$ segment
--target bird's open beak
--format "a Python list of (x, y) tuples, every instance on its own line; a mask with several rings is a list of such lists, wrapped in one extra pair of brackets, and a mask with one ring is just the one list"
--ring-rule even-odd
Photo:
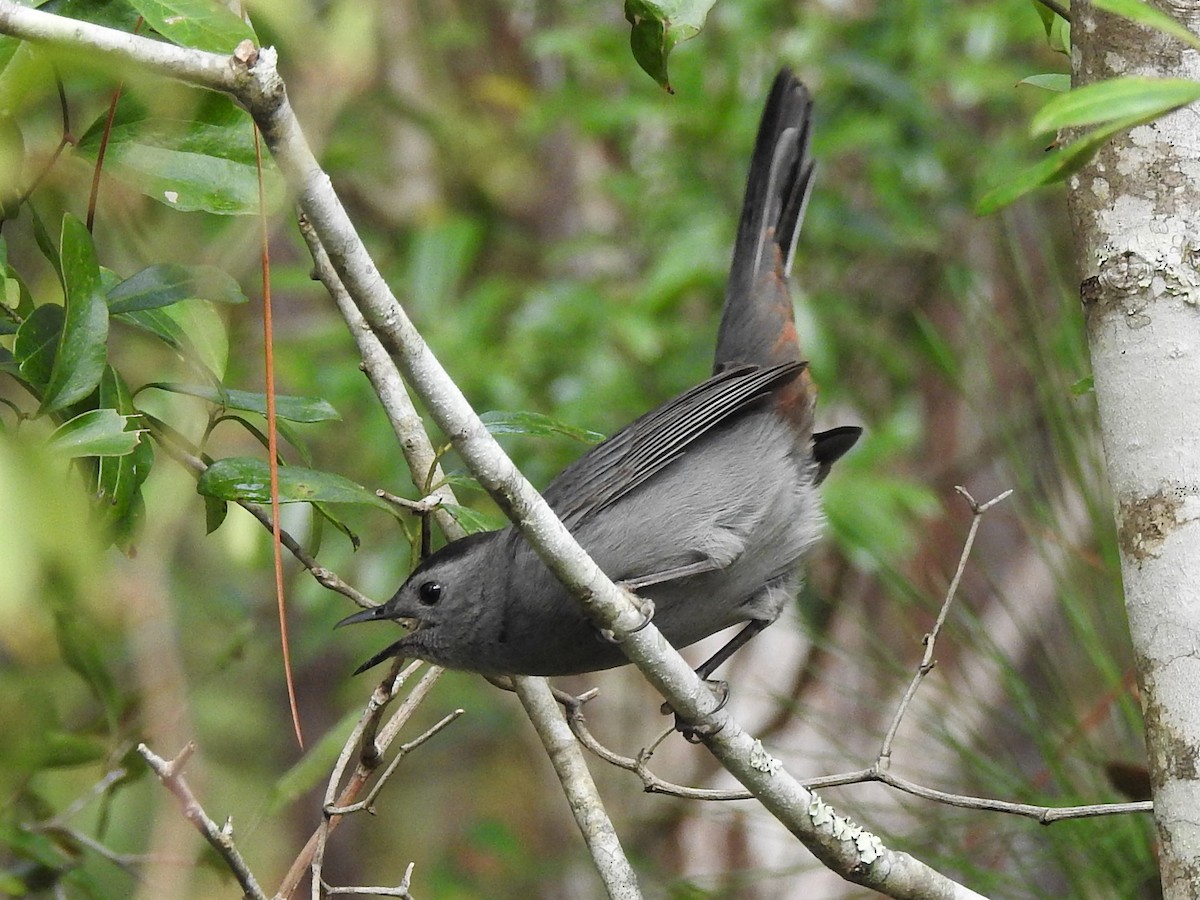
[(352, 674), (356, 676), (370, 669), (389, 658), (400, 655), (400, 647), (401, 641), (397, 641), (374, 655), (369, 659), (358, 667)]
[(394, 617), (388, 614), (385, 605), (362, 610), (336, 623), (335, 628), (339, 628), (343, 626), (368, 621), (392, 619), (408, 631), (415, 631), (421, 624), (421, 620), (415, 617), (402, 616)]
[(336, 623), (335, 628), (339, 628), (343, 626), (362, 622), (388, 618), (385, 604), (374, 607), (365, 609), (351, 615)]
[[(359, 611), (338, 622), (334, 627), (339, 627), (369, 621), (391, 619), (385, 604)], [(391, 657), (399, 655), (403, 639), (392, 644), (373, 656), (355, 670), (354, 675), (358, 675)], [(402, 627), (409, 631), (415, 631), (421, 624), (420, 620), (413, 617), (398, 617), (394, 620)]]

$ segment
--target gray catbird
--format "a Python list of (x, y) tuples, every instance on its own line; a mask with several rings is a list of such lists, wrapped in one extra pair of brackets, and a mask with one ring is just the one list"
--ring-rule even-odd
[[(777, 618), (802, 583), (797, 563), (818, 536), (821, 520), (817, 487), (833, 463), (855, 443), (862, 429), (845, 427), (813, 435), (815, 390), (800, 356), (787, 278), (812, 181), (813, 165), (807, 154), (811, 103), (807, 90), (786, 68), (776, 77), (763, 114), (751, 163), (717, 343), (714, 373), (709, 379), (644, 415), (567, 467), (545, 490), (544, 497), (607, 576), (653, 601), (654, 622), (673, 646), (684, 647), (731, 625), (748, 624), (697, 671), (705, 678), (732, 653)], [(346, 618), (341, 624), (379, 619), (399, 620), (410, 632), (362, 666), (360, 672), (394, 654), (421, 658), (451, 668), (494, 674), (563, 675), (602, 670), (628, 662), (620, 648), (605, 640), (514, 527), (459, 539), (423, 561), (389, 602)]]

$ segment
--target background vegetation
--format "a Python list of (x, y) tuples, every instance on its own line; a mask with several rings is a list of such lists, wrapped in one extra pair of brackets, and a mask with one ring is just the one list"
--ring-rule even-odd
[[(1066, 68), (1033, 5), (1010, 0), (955, 4), (919, 0), (717, 4), (700, 36), (671, 57), (672, 97), (636, 69), (616, 4), (331, 2), (252, 5), (261, 43), (277, 46), (293, 104), (385, 275), (478, 410), (532, 410), (605, 433), (706, 375), (751, 141), (766, 87), (780, 63), (794, 66), (818, 100), (814, 151), (821, 169), (794, 270), (802, 339), (821, 390), (825, 424), (863, 423), (868, 436), (826, 484), (829, 530), (794, 620), (775, 627), (730, 669), (740, 716), (801, 776), (855, 768), (872, 759), (955, 563), (969, 514), (952, 489), (962, 483), (981, 501), (1011, 486), (1016, 496), (988, 516), (962, 596), (897, 751), (896, 768), (948, 789), (1054, 804), (1118, 799), (1109, 772), (1143, 756), (1108, 502), (1099, 472), (1086, 354), (1061, 193), (1053, 188), (986, 219), (973, 213), (986, 188), (1039, 158), (1025, 125), (1045, 96), (1021, 79)], [(236, 890), (204, 856), (170, 799), (134, 756), (126, 780), (61, 823), (58, 818), (143, 740), (168, 757), (189, 737), (201, 746), (192, 781), (214, 817), (229, 816), (261, 882), (273, 885), (317, 822), (323, 774), (372, 685), (348, 673), (390, 638), (380, 631), (330, 632), (350, 606), (289, 567), (293, 649), (309, 750), (302, 755), (290, 737), (271, 593), (269, 535), (238, 509), (210, 536), (192, 476), (161, 454), (145, 484), (146, 524), (118, 554), (87, 507), (82, 474), (45, 452), (46, 420), (17, 421), (38, 404), (5, 378), (0, 437), (0, 827), (9, 893), (55, 884), (66, 896), (208, 896)], [(558, 789), (514, 699), (472, 676), (448, 674), (426, 706), (425, 725), (458, 705), (469, 713), (405, 764), (372, 818), (347, 823), (332, 845), (326, 871), (335, 882), (395, 883), (411, 859), (418, 897), (588, 896), (598, 890)], [(828, 791), (828, 799), (868, 826), (982, 891), (1008, 897), (1134, 897), (1154, 870), (1148, 819), (1109, 819), (1044, 826), (906, 800), (878, 787)], [(15, 56), (0, 77), (4, 104), (21, 133), (25, 159), (5, 182), (37, 190), (3, 231), (10, 263), (39, 304), (62, 293), (38, 242), (34, 210), (56, 243), (64, 212), (84, 218), (93, 165), (86, 135), (124, 78), (123, 99), (183, 120), (202, 114), (199, 92), (58, 58), (72, 135), (85, 139), (49, 164), (63, 130), (55, 71), (45, 56)], [(595, 766), (603, 793), (649, 892), (673, 896), (850, 896), (777, 827), (748, 809), (685, 804), (643, 794), (634, 778)], [(285, 202), (276, 202), (271, 229), (280, 391), (329, 400), (342, 421), (298, 426), (315, 467), (416, 497), (339, 318), (317, 285)], [(215, 264), (258, 297), (255, 220), (170, 209), (112, 176), (102, 182), (94, 234), (99, 262), (124, 278), (151, 263)], [(394, 591), (411, 564), (405, 534), (387, 514), (354, 508), (344, 514), (361, 547), (326, 526), (319, 537), (321, 561), (378, 600)], [(571, 681), (603, 688), (588, 717), (606, 742), (632, 753), (665, 727), (652, 694), (631, 671)], [(188, 365), (144, 333), (114, 326), (108, 357), (130, 385), (189, 379)], [(228, 387), (261, 388), (260, 311), (253, 303), (219, 307), (228, 332)], [(539, 486), (583, 448), (570, 440), (512, 437), (508, 449)], [(211, 419), (204, 401), (149, 389), (137, 401), (196, 441)], [(720, 783), (704, 750), (671, 745), (655, 763), (672, 780)], [(207, 449), (216, 456), (262, 452), (243, 428), (218, 424)], [(124, 869), (80, 842), (82, 833), (121, 853), (153, 853), (167, 865)], [(132, 29), (132, 11), (115, 2), (95, 6)], [(306, 513), (289, 508), (285, 527), (307, 534)]]

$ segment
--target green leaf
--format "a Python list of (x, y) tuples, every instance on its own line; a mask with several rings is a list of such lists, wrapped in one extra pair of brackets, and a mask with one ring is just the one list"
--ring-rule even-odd
[(487, 411), (479, 417), (492, 435), (513, 434), (522, 434), (543, 437), (548, 436), (563, 435), (587, 444), (595, 444), (604, 440), (604, 435), (581, 427), (571, 425), (545, 415), (529, 412)]
[(42, 734), (34, 750), (37, 757), (37, 768), (68, 768), (92, 763), (104, 759), (108, 751), (107, 742), (95, 737), (60, 731), (52, 731)]
[(49, 381), (65, 318), (64, 307), (54, 304), (44, 304), (36, 309), (18, 329), (14, 340), (13, 353), (23, 379), (40, 391), (44, 390)]
[(1071, 52), (1071, 23), (1056, 14), (1048, 30), (1048, 44), (1051, 49), (1059, 53), (1069, 56)]
[[(140, 489), (154, 464), (154, 450), (151, 441), (142, 439), (137, 442), (131, 453), (117, 457), (108, 456), (100, 458), (97, 476), (97, 492), (102, 502), (100, 512), (108, 533), (119, 547), (127, 549), (144, 516), (144, 502)], [(100, 407), (114, 411), (127, 419), (126, 429), (135, 429), (141, 421), (127, 386), (116, 371), (110, 365), (101, 381), (99, 393)]]
[(1123, 119), (1094, 130), (1072, 143), (1049, 153), (1041, 162), (1025, 170), (987, 191), (976, 205), (976, 215), (988, 215), (1010, 204), (1023, 195), (1045, 184), (1060, 180), (1080, 169), (1109, 138), (1121, 131), (1143, 123), (1144, 119), (1140, 117), (1132, 119)]
[(667, 65), (669, 55), (678, 44), (694, 37), (702, 29), (705, 19), (715, 0), (626, 0), (624, 10), (626, 19), (631, 25), (631, 47), (635, 60), (650, 76), (666, 90), (673, 93), (669, 80)]
[(1071, 85), (1071, 75), (1066, 73), (1049, 73), (1029, 76), (1021, 80), (1018, 84), (1024, 84), (1055, 92), (1065, 92), (1069, 90)]
[(442, 508), (446, 509), (464, 529), (469, 534), (500, 529), (508, 524), (508, 520), (502, 516), (485, 514), (471, 508), (451, 503), (443, 503)]
[[(156, 383), (145, 384), (145, 388), (151, 388), (198, 397), (225, 408), (251, 411), (266, 416), (266, 395), (262, 393), (186, 384)], [(312, 423), (341, 419), (336, 410), (324, 399), (284, 395), (276, 395), (276, 414), (278, 418), (301, 423)]]
[(58, 250), (55, 246), (49, 232), (34, 205), (28, 204), (35, 241), (42, 253), (50, 263), (62, 284), (62, 262)]
[(351, 545), (353, 550), (357, 552), (361, 545), (361, 538), (326, 505), (314, 502), (313, 507), (318, 514), (313, 519), (312, 527), (310, 552), (315, 556), (320, 547), (321, 539), (324, 529), (324, 523), (328, 522), (331, 526), (345, 537)]
[(61, 254), (65, 287), (65, 318), (51, 373), (41, 405), (41, 413), (53, 412), (70, 405), (89, 395), (98, 385), (106, 364), (108, 325), (108, 310), (100, 289), (100, 273), (91, 236), (83, 223), (68, 213), (64, 218), (61, 245)]
[[(339, 475), (301, 467), (286, 466), (279, 469), (279, 490), (281, 502), (313, 502), (354, 504), (371, 506), (394, 513), (393, 507), (373, 492)], [(225, 501), (238, 500), (259, 503), (270, 503), (270, 478), (267, 462), (256, 458), (232, 457), (214, 461), (196, 483), (198, 493)]]
[(1200, 82), (1182, 79), (1165, 79), (1128, 76), (1103, 81), (1077, 88), (1051, 99), (1032, 119), (1030, 130), (1035, 135), (1067, 128), (1104, 123), (1120, 119), (1152, 119), (1200, 99)]
[(114, 409), (94, 409), (78, 415), (56, 428), (47, 441), (47, 448), (53, 452), (72, 458), (92, 456), (122, 456), (131, 453), (139, 442), (140, 431), (125, 431), (130, 417), (120, 415)]
[[(228, 215), (259, 214), (258, 167), (255, 153), (253, 124), (248, 114), (221, 95), (202, 103), (193, 120), (168, 119), (151, 116), (135, 102), (123, 98), (109, 136), (105, 159), (105, 174), (174, 209)], [(262, 171), (268, 210), (279, 207), (286, 195), (284, 183), (269, 155), (264, 155)], [(80, 140), (76, 151), (94, 162), (108, 123), (103, 115), (95, 120)]]
[(9, 310), (13, 310), (21, 320), (28, 318), (33, 312), (35, 308), (31, 293), (19, 273), (12, 266), (7, 266), (5, 272), (3, 296), (0, 300)]
[(19, 124), (12, 116), (0, 113), (0, 216), (4, 219), (16, 218), (20, 208), (20, 186), (24, 184), (25, 144)]
[(206, 534), (211, 534), (217, 530), (225, 520), (228, 512), (228, 503), (216, 498), (204, 496)]
[(1112, 13), (1180, 39), (1196, 49), (1200, 49), (1200, 38), (1169, 15), (1141, 0), (1093, 0), (1093, 5), (1097, 8)]
[(217, 0), (130, 0), (131, 4), (159, 34), (178, 45), (218, 53), (231, 53), (242, 40), (249, 39), (257, 43), (257, 39), (250, 25)]
[(245, 303), (247, 299), (235, 279), (214, 266), (188, 266), (164, 264), (147, 267), (119, 283), (108, 292), (108, 303), (111, 314), (164, 307), (186, 299), (199, 299), (232, 304)]
[(217, 379), (223, 375), (228, 357), (228, 341), (224, 322), (209, 302), (201, 300), (182, 300), (170, 306), (117, 314), (115, 318), (156, 336)]

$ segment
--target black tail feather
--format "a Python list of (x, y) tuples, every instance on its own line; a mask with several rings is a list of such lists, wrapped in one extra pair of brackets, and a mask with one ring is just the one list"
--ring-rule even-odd
[(800, 358), (786, 283), (813, 181), (814, 164), (808, 155), (811, 103), (808, 91), (787, 68), (777, 75), (764, 109), (750, 167), (726, 295), (715, 360), (718, 370), (734, 362), (773, 365)]

